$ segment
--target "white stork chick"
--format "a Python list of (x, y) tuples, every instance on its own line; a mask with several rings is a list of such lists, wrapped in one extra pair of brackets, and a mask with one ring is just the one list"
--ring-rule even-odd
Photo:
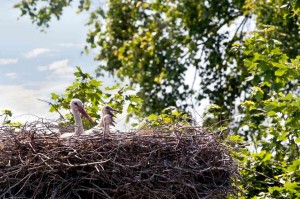
[(109, 127), (110, 125), (115, 126), (115, 122), (113, 118), (114, 116), (115, 115), (111, 112), (118, 111), (116, 110), (111, 107), (107, 105), (105, 105), (102, 109), (102, 115), (100, 123), (100, 127), (101, 127), (105, 128), (103, 130), (102, 142), (103, 140), (104, 142), (106, 134), (108, 134), (109, 136), (110, 131)]
[(70, 105), (71, 111), (75, 119), (75, 129), (74, 133), (66, 133), (61, 135), (60, 138), (66, 138), (70, 137), (74, 135), (77, 136), (83, 133), (84, 131), (82, 122), (81, 115), (85, 117), (92, 123), (94, 123), (93, 122), (92, 118), (88, 115), (83, 107), (83, 103), (78, 99), (72, 99), (70, 103)]
[(115, 126), (115, 122), (113, 118), (114, 116), (115, 115), (111, 112), (118, 111), (107, 105), (106, 105), (102, 108), (101, 113), (101, 119), (99, 125), (96, 126), (84, 132), (82, 135), (86, 136), (90, 136), (95, 134), (99, 134), (102, 130), (103, 134), (102, 139), (103, 142), (105, 139), (106, 134), (109, 134), (110, 132), (109, 125)]

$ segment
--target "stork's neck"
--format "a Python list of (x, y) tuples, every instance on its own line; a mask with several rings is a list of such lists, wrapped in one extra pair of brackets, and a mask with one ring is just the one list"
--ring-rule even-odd
[(106, 111), (102, 111), (101, 114), (101, 118), (99, 126), (102, 127), (104, 127), (104, 116), (107, 114)]
[(99, 124), (100, 127), (104, 127), (103, 117), (102, 116)]
[(83, 131), (83, 126), (81, 116), (79, 112), (77, 111), (72, 111), (75, 119), (75, 135), (79, 135), (79, 134), (83, 133), (84, 129)]

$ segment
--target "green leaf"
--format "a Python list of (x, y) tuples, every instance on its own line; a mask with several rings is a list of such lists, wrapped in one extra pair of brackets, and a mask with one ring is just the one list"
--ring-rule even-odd
[(243, 102), (242, 101), (241, 105), (246, 106), (251, 106), (255, 104), (253, 101), (248, 100)]
[(132, 87), (127, 85), (124, 87), (124, 91), (133, 91), (136, 90)]
[(292, 165), (291, 165), (287, 168), (287, 172), (292, 172), (299, 171), (300, 167), (300, 158), (299, 158), (295, 160), (294, 160)]
[(270, 87), (271, 85), (272, 84), (268, 81), (264, 81), (261, 85), (262, 87), (265, 86)]
[(272, 65), (280, 69), (288, 69), (288, 66), (284, 63), (272, 63)]
[(79, 72), (75, 72), (74, 75), (76, 77), (80, 77), (81, 76)]
[(49, 110), (49, 112), (56, 112), (56, 110), (52, 105)]
[(172, 115), (176, 117), (180, 116), (180, 112), (177, 110), (173, 111), (172, 110)]
[(134, 127), (138, 126), (140, 124), (136, 123), (132, 123), (131, 126)]
[(129, 104), (127, 109), (127, 113), (132, 113), (134, 109), (134, 106), (130, 104)]
[(271, 153), (266, 153), (263, 159), (262, 158), (262, 162), (265, 162), (271, 159), (272, 155)]
[(12, 115), (12, 111), (10, 110), (5, 109), (4, 111), (3, 109), (3, 112), (4, 114), (9, 116), (10, 118)]
[(276, 113), (275, 111), (270, 111), (267, 113), (269, 117), (271, 117), (277, 114)]
[(173, 121), (172, 120), (170, 117), (164, 117), (163, 119), (164, 123), (169, 124)]
[(292, 192), (297, 192), (299, 191), (295, 190), (299, 188), (299, 186), (297, 182), (286, 182), (284, 185), (284, 187), (288, 190)]
[(117, 85), (114, 85), (110, 87), (109, 86), (105, 87), (106, 88), (104, 89), (109, 91), (118, 89), (120, 86), (120, 84), (115, 84)]
[(275, 74), (277, 76), (281, 76), (288, 70), (286, 69), (281, 68), (277, 70), (276, 69)]
[(271, 104), (271, 103), (267, 105), (263, 108), (268, 112), (278, 107), (278, 105), (274, 103)]
[(59, 98), (59, 97), (60, 96), (55, 93), (51, 93), (51, 99), (55, 101), (56, 100)]
[(152, 114), (148, 116), (148, 120), (151, 121), (156, 121), (158, 118), (158, 116), (154, 114)]
[(102, 85), (102, 82), (100, 81), (95, 80), (91, 80), (90, 83), (92, 86), (98, 87)]
[(242, 143), (243, 139), (241, 136), (237, 135), (231, 135), (233, 136), (229, 136), (227, 139), (227, 140), (240, 143), (241, 141)]
[(215, 104), (211, 104), (208, 106), (208, 110), (217, 109), (221, 109), (221, 107)]
[(186, 120), (190, 118), (188, 114), (185, 114), (181, 117)]
[(281, 100), (285, 100), (289, 101), (293, 99), (293, 96), (291, 92), (289, 92), (285, 97), (281, 98)]

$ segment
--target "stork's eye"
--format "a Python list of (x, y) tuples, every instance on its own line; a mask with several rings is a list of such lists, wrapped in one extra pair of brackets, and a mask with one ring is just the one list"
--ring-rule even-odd
[(77, 106), (78, 106), (78, 103), (77, 102), (73, 103)]

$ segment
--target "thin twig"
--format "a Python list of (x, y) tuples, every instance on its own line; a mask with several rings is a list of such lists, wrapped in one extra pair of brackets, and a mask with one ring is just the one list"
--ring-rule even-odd
[(61, 113), (59, 111), (54, 104), (48, 101), (40, 99), (37, 100), (45, 102), (53, 107), (60, 116), (62, 120), (63, 119), (64, 120), (65, 119)]

